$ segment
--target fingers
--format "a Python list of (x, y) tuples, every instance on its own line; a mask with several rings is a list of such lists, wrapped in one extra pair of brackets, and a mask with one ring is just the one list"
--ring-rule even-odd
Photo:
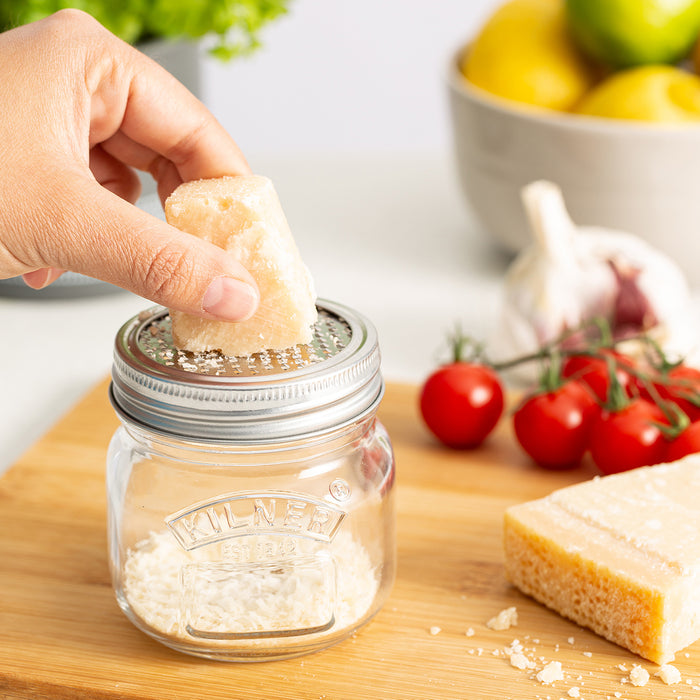
[[(31, 286), (45, 286), (52, 278), (45, 268), (67, 269), (114, 284), (167, 307), (216, 320), (239, 321), (249, 318), (257, 309), (259, 294), (253, 278), (237, 260), (219, 247), (176, 229), (137, 208), (103, 188), (93, 180), (63, 175), (62, 191), (53, 193), (52, 201), (63, 203), (51, 208), (49, 216), (43, 216), (28, 234), (34, 237), (36, 249), (43, 251), (41, 268), (24, 276)], [(57, 236), (64, 236), (61, 246), (47, 244)], [(69, 230), (71, 236), (66, 240), (64, 232)]]
[[(88, 76), (87, 85), (91, 87), (90, 144), (102, 143), (104, 149), (114, 157), (157, 175), (160, 169), (154, 162), (163, 158), (174, 166), (180, 181), (250, 173), (250, 168), (236, 143), (205, 106), (171, 75), (155, 62), (128, 45), (119, 42), (117, 52), (105, 53), (105, 43), (94, 45), (90, 50), (93, 56), (88, 56), (88, 70), (96, 74)], [(105, 61), (111, 59), (112, 65), (105, 67)]]
[[(110, 33), (87, 14), (76, 10), (62, 10), (47, 18), (9, 32), (5, 43), (27, 94), (34, 95), (33, 99), (18, 103), (17, 108), (27, 107), (16, 127), (48, 119), (42, 126), (52, 135), (51, 144), (41, 143), (41, 148), (66, 148), (81, 158), (99, 143), (108, 154), (130, 166), (151, 172), (157, 159), (168, 160), (178, 175), (179, 181), (239, 174), (250, 174), (250, 169), (235, 141), (202, 103), (160, 65)], [(26, 77), (25, 65), (33, 66)], [(56, 109), (62, 118), (56, 119)]]
[[(235, 142), (207, 109), (178, 82), (153, 62), (139, 55), (139, 62), (143, 67), (134, 75), (121, 126), (121, 130), (126, 136), (156, 152), (174, 165), (183, 181), (227, 175), (250, 174), (250, 168)], [(158, 77), (160, 91), (151, 87)]]
[(91, 170), (95, 178), (101, 185), (121, 198), (133, 203), (137, 201), (141, 192), (141, 183), (136, 173), (127, 165), (104, 151), (102, 147), (98, 145), (91, 149), (89, 162)]
[[(108, 155), (118, 162), (122, 162), (139, 170), (149, 172), (158, 184), (158, 191), (162, 204), (174, 190), (178, 186), (184, 182), (183, 178), (175, 164), (149, 148), (135, 142), (121, 132), (117, 133), (101, 144), (100, 148)], [(215, 177), (212, 175), (201, 175), (201, 177)]]

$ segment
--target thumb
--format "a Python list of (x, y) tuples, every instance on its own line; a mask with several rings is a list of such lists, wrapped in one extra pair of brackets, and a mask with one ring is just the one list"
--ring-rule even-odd
[[(71, 192), (72, 207), (70, 212), (52, 213), (53, 255), (42, 255), (46, 266), (74, 271), (114, 284), (167, 307), (215, 320), (242, 321), (255, 314), (259, 301), (259, 293), (253, 277), (237, 260), (221, 248), (175, 228), (118, 197), (93, 181), (88, 186), (84, 183), (77, 198), (75, 188)], [(75, 211), (80, 212), (80, 218), (76, 220)]]

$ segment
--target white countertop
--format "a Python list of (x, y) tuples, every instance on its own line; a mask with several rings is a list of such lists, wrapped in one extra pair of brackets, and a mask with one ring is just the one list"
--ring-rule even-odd
[[(375, 155), (248, 157), (254, 170), (273, 178), (303, 257), (313, 275), (319, 296), (341, 302), (365, 314), (377, 326), (383, 359), (383, 370), (386, 380), (418, 382), (436, 365), (447, 334), (458, 321), (466, 333), (483, 339), (493, 324), (506, 260), (493, 250), (470, 216), (462, 200), (449, 154), (401, 154)], [(121, 324), (152, 303), (120, 290), (106, 295), (68, 299), (18, 299), (0, 295), (1, 340), (0, 345), (0, 474), (110, 371), (113, 339)], [(143, 208), (153, 208), (152, 196), (142, 200)]]

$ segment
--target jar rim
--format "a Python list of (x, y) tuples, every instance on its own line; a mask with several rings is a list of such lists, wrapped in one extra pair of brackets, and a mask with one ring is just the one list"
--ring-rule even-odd
[[(328, 332), (328, 325), (342, 329), (340, 342), (336, 339), (321, 357), (312, 349), (301, 354), (296, 363), (285, 369), (276, 364), (268, 371), (247, 376), (220, 375), (197, 371), (195, 362), (187, 371), (176, 363), (168, 364), (158, 360), (147, 346), (153, 325), (167, 316), (167, 308), (156, 307), (134, 317), (123, 325), (116, 336), (110, 393), (112, 404), (121, 418), (161, 434), (211, 442), (240, 442), (253, 443), (281, 441), (319, 434), (359, 419), (376, 409), (383, 394), (384, 386), (380, 371), (381, 362), (376, 329), (364, 316), (346, 306), (325, 300), (319, 300), (317, 306), (319, 313), (315, 335)], [(166, 333), (166, 344), (173, 341)]]

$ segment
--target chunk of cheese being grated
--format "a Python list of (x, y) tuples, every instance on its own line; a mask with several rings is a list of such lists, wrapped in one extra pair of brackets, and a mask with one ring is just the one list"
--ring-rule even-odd
[(228, 251), (251, 273), (259, 288), (261, 305), (255, 315), (247, 321), (235, 322), (214, 321), (171, 310), (173, 341), (179, 349), (190, 351), (220, 350), (224, 355), (243, 356), (266, 350), (281, 350), (310, 342), (316, 317), (315, 293), (311, 276), (302, 261), (272, 182), (264, 176), (232, 176), (184, 183), (173, 192), (165, 203), (166, 221), (177, 228), (211, 242)]
[(510, 507), (505, 514), (505, 560), (507, 576), (517, 587), (562, 615), (649, 660), (662, 664), (673, 659), (676, 652), (700, 638), (700, 455), (692, 455), (678, 462), (639, 469), (589, 481), (556, 491), (545, 498)]
[[(265, 553), (276, 550), (280, 544), (271, 535), (246, 538), (245, 550), (261, 553), (259, 558), (241, 566), (218, 559), (212, 562), (207, 547), (184, 551), (169, 531), (153, 532), (129, 551), (124, 567), (124, 591), (132, 611), (152, 628), (163, 634), (192, 642), (192, 625), (210, 635), (261, 633), (315, 628), (331, 621), (333, 626), (320, 632), (331, 634), (357, 626), (368, 614), (378, 590), (378, 582), (367, 551), (347, 532), (339, 532), (330, 546), (298, 537), (284, 540), (285, 549), (293, 548), (296, 554), (282, 565), (276, 560), (267, 560)], [(333, 560), (334, 577), (324, 575), (323, 562)], [(194, 584), (195, 601), (187, 592), (188, 580)], [(306, 556), (313, 560), (310, 565), (297, 567), (294, 560), (304, 563)], [(196, 575), (199, 568), (205, 573), (193, 580), (191, 569)], [(276, 644), (273, 634), (268, 644)]]

